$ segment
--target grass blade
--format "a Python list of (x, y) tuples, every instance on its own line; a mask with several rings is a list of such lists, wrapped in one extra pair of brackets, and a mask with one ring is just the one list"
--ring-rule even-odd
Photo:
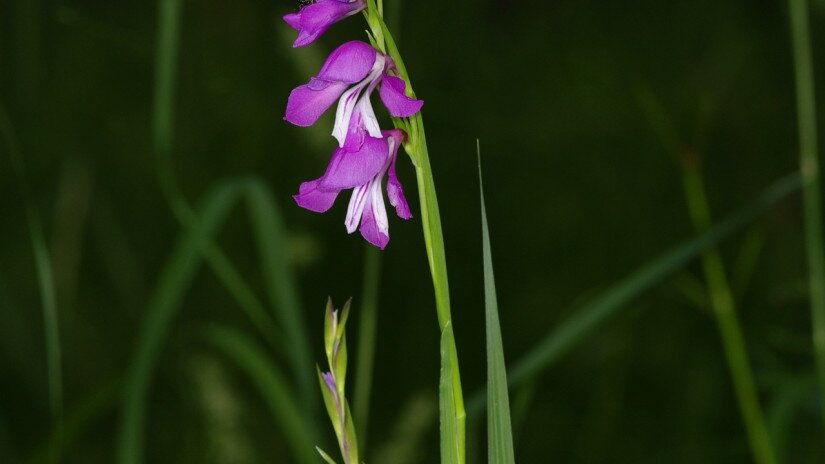
[(479, 145), (479, 188), (481, 208), (483, 251), (485, 306), (487, 363), (487, 384), (488, 464), (515, 464), (514, 454), (507, 377), (499, 318), (494, 274), (493, 270), (488, 223), (484, 198)]
[(280, 326), (293, 368), (298, 380), (303, 406), (303, 413), (308, 417), (314, 417), (318, 407), (318, 396), (315, 389), (316, 380), (311, 353), (310, 340), (296, 290), (297, 288), (287, 254), (288, 249), (285, 231), (280, 219), (279, 210), (265, 184), (252, 180), (247, 187), (247, 197), (253, 229), (256, 237), (264, 280), (269, 300)]
[[(35, 211), (30, 209), (29, 216), (29, 226), (34, 254), (40, 292), (44, 325), (49, 392), (49, 401), (52, 414), (53, 426), (60, 440), (62, 440), (62, 421), (63, 405), (61, 348), (60, 344), (59, 325), (53, 277), (50, 258), (45, 242), (42, 227)], [(55, 452), (50, 457), (50, 462), (55, 463), (59, 462), (59, 452)]]
[[(776, 464), (775, 455), (758, 396), (758, 390), (751, 366), (738, 311), (728, 279), (726, 270), (717, 247), (712, 245), (700, 257), (709, 300), (723, 346), (723, 350), (745, 430), (747, 435), (751, 453), (757, 464)], [(704, 232), (711, 228), (711, 213), (703, 178), (700, 169), (693, 163), (683, 162), (682, 167), (683, 187), (692, 224), (697, 232)]]
[[(799, 173), (793, 173), (782, 178), (774, 183), (746, 207), (717, 224), (714, 228), (678, 246), (650, 262), (610, 287), (606, 291), (578, 309), (570, 318), (541, 341), (510, 369), (509, 382), (511, 387), (521, 385), (552, 364), (578, 345), (609, 319), (636, 298), (684, 266), (710, 247), (757, 219), (779, 201), (799, 189), (801, 185)], [(480, 391), (473, 395), (467, 407), (470, 414), (476, 414), (485, 407), (484, 392)]]
[(369, 409), (374, 363), (379, 288), (381, 260), (380, 251), (371, 245), (365, 245), (363, 284), (359, 318), (358, 342), (353, 401), (354, 411), (353, 417), (358, 429), (359, 449), (366, 450), (366, 438), (368, 430)]
[[(809, 269), (809, 279), (815, 362), (820, 388), (820, 395), (825, 399), (825, 250), (823, 250), (823, 237), (819, 160), (818, 160), (815, 86), (808, 13), (808, 5), (806, 0), (789, 0), (790, 20), (796, 80), (797, 111), (800, 151), (800, 170), (802, 175), (805, 237), (806, 251)], [(825, 401), (821, 401), (822, 407), (822, 418), (825, 422)]]
[[(207, 195), (199, 214), (189, 221), (190, 225), (178, 242), (172, 255), (165, 266), (147, 310), (147, 315), (140, 332), (133, 363), (127, 376), (126, 395), (118, 446), (118, 463), (123, 464), (138, 464), (142, 462), (143, 426), (148, 393), (154, 367), (173, 320), (182, 305), (183, 296), (205, 258), (221, 256), (207, 252), (218, 248), (211, 241), (235, 204), (243, 195), (253, 207), (253, 218), (259, 238), (272, 234), (261, 243), (269, 287), (274, 289), (272, 298), (277, 299), (275, 307), (281, 308), (282, 319), (292, 333), (288, 339), (291, 349), (300, 350), (301, 343), (307, 343), (305, 339), (297, 341), (303, 326), (297, 315), (297, 297), (290, 295), (294, 288), (285, 258), (274, 244), (282, 242), (278, 238), (282, 233), (277, 217), (277, 209), (261, 182), (253, 179), (220, 182)], [(245, 284), (238, 274), (233, 281)], [(234, 276), (235, 270), (228, 265), (222, 269), (230, 269)]]
[(117, 462), (121, 464), (138, 464), (142, 462), (143, 425), (147, 406), (147, 399), (155, 364), (174, 317), (180, 309), (184, 295), (202, 262), (202, 249), (227, 217), (240, 192), (241, 184), (236, 181), (221, 183), (208, 193), (197, 222), (183, 234), (161, 273), (157, 287), (148, 305), (145, 319), (139, 333), (136, 351), (126, 379), (124, 406), (117, 446)]
[(284, 375), (278, 368), (255, 343), (251, 338), (240, 332), (225, 327), (215, 326), (207, 330), (207, 338), (240, 368), (250, 379), (267, 403), (273, 416), (287, 438), (297, 461), (303, 464), (313, 464), (317, 462), (309, 424), (312, 419), (303, 415), (297, 404)]
[(457, 406), (461, 394), (460, 389), (457, 393), (455, 383), (457, 354), (455, 350), (455, 342), (452, 330), (452, 325), (448, 322), (442, 331), (440, 352), (441, 360), (441, 370), (439, 386), (440, 436), (441, 464), (461, 464), (465, 462), (464, 437), (464, 412)]
[[(46, 351), (47, 377), (50, 410), (52, 417), (52, 426), (59, 434), (62, 427), (63, 389), (61, 351), (58, 315), (52, 266), (40, 218), (33, 202), (18, 141), (15, 135), (11, 121), (4, 105), (0, 101), (0, 128), (18, 185), (23, 202), (26, 206), (26, 216), (34, 259), (44, 325), (44, 335)], [(55, 463), (59, 461), (59, 454), (50, 455), (50, 461)]]
[[(152, 144), (157, 160), (157, 168), (161, 187), (175, 217), (182, 226), (187, 227), (191, 225), (195, 215), (186, 199), (180, 192), (175, 176), (172, 154), (174, 131), (176, 85), (180, 39), (182, 24), (183, 0), (158, 0), (158, 28), (155, 51), (155, 67), (152, 115)], [(222, 250), (210, 242), (204, 246), (203, 252), (208, 263), (218, 278), (246, 313), (253, 323), (274, 346), (278, 346), (277, 331), (268, 317), (263, 305)]]

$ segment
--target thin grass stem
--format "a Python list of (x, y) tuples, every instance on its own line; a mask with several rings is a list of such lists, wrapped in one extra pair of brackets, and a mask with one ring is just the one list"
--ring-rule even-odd
[[(7, 153), (11, 163), (26, 212), (26, 217), (33, 254), (41, 303), (41, 307), (44, 324), (44, 339), (46, 351), (46, 368), (49, 396), (49, 407), (52, 419), (52, 426), (58, 440), (62, 440), (63, 411), (63, 393), (62, 352), (60, 339), (59, 322), (52, 265), (40, 217), (32, 197), (19, 144), (4, 103), (0, 101), (0, 132), (3, 136)], [(56, 463), (60, 461), (60, 454), (57, 450), (49, 455), (49, 462)]]
[(366, 450), (367, 435), (376, 340), (376, 330), (378, 314), (378, 303), (381, 261), (380, 251), (371, 245), (365, 245), (363, 284), (360, 308), (357, 354), (353, 403), (354, 408), (353, 419), (358, 428), (359, 449)]
[[(776, 464), (775, 455), (758, 397), (758, 393), (737, 314), (737, 309), (722, 260), (717, 248), (713, 246), (704, 252), (701, 260), (711, 304), (722, 342), (740, 412), (745, 425), (753, 458), (759, 464)], [(705, 232), (711, 228), (711, 216), (703, 179), (698, 166), (689, 159), (683, 163), (683, 184), (692, 223), (697, 232)]]
[[(800, 154), (800, 169), (802, 174), (805, 239), (808, 264), (814, 351), (816, 368), (820, 390), (820, 398), (825, 400), (825, 256), (823, 252), (823, 232), (821, 206), (820, 171), (819, 167), (813, 62), (809, 26), (808, 5), (806, 0), (789, 0), (790, 25), (792, 40), (796, 85), (798, 130)], [(820, 401), (822, 418), (825, 422), (825, 401)]]

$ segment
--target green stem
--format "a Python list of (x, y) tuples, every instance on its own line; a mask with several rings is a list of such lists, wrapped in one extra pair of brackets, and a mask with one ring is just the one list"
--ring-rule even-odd
[[(737, 313), (735, 304), (721, 257), (716, 247), (711, 247), (702, 255), (702, 266), (713, 310), (722, 341), (724, 350), (741, 415), (745, 425), (752, 454), (757, 464), (776, 464), (775, 456), (758, 398), (757, 391)], [(711, 218), (703, 178), (693, 159), (683, 163), (683, 184), (692, 223), (697, 232), (705, 232), (711, 228)]]
[[(814, 80), (807, 0), (790, 0), (789, 7), (796, 82), (798, 127), (800, 148), (800, 168), (802, 176), (805, 236), (809, 275), (814, 351), (821, 398), (825, 398), (825, 257), (823, 253), (823, 232), (821, 212), (820, 196)], [(820, 401), (823, 420), (825, 420), (825, 401)]]
[(445, 342), (449, 347), (453, 406), (455, 413), (455, 437), (442, 437), (442, 441), (447, 440), (454, 443), (458, 464), (463, 464), (465, 460), (465, 412), (458, 361), (457, 351), (452, 327), (446, 261), (440, 217), (432, 171), (430, 166), (422, 119), (419, 112), (411, 122), (411, 126), (418, 128), (412, 132), (418, 137), (409, 143), (415, 149), (410, 154), (413, 160), (418, 159), (416, 170), (425, 242), (435, 291), (437, 313), (442, 336), (447, 335)]
[[(420, 112), (408, 119), (393, 118), (394, 125), (407, 133), (408, 139), (404, 146), (415, 166), (421, 212), (421, 218), (428, 259), (433, 281), (439, 326), (442, 334), (442, 369), (450, 368), (441, 375), (447, 375), (451, 385), (449, 398), (441, 391), (442, 401), (449, 400), (449, 408), (442, 404), (442, 415), (447, 411), (453, 411), (454, 416), (449, 418), (450, 426), (449, 430), (454, 436), (441, 436), (442, 445), (449, 442), (450, 452), (445, 456), (445, 447), (442, 446), (442, 464), (446, 464), (445, 459), (461, 464), (465, 463), (465, 411), (450, 307), (449, 290), (444, 241), (434, 180), (430, 164), (422, 116)], [(379, 50), (389, 55), (394, 61), (400, 77), (407, 82), (407, 94), (415, 99), (415, 94), (404, 63), (393, 38), (378, 10), (374, 0), (368, 0), (366, 18)]]

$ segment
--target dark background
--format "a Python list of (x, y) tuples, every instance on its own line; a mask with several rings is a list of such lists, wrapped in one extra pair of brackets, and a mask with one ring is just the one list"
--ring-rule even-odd
[[(575, 310), (574, 305), (693, 235), (681, 183), (680, 159), (688, 153), (700, 160), (714, 219), (733, 213), (798, 164), (793, 66), (786, 3), (760, 0), (634, 1), (384, 0), (418, 96), (425, 100), (424, 118), (443, 221), (455, 325), (465, 391), (469, 395), (485, 382), (481, 237), (475, 143), (480, 138), (502, 328), (508, 362), (514, 362)], [(123, 376), (130, 364), (145, 308), (181, 229), (162, 193), (150, 132), (157, 14), (153, 2), (78, 0), (1, 0), (0, 5), (0, 88), (50, 250), (58, 301), (66, 415), (99, 398), (100, 404), (64, 446), (63, 462), (113, 463)], [(365, 247), (361, 237), (345, 235), (343, 199), (325, 216), (303, 211), (290, 198), (302, 181), (319, 176), (334, 145), (329, 114), (317, 130), (296, 128), (281, 120), (289, 91), (316, 71), (325, 54), (344, 40), (365, 39), (360, 15), (339, 24), (308, 49), (292, 50), (293, 34), (279, 19), (298, 5), (294, 2), (187, 0), (183, 12), (172, 158), (182, 193), (193, 203), (219, 179), (257, 175), (270, 186), (281, 209), (317, 361), (322, 361), (322, 315), (327, 294), (339, 302), (354, 295), (357, 322)], [(700, 267), (694, 263), (635, 302), (533, 382), (523, 421), (516, 421), (516, 458), (522, 463), (752, 462), (713, 318), (702, 296)], [(282, 434), (249, 382), (202, 339), (204, 326), (217, 322), (255, 333), (209, 268), (200, 270), (163, 349), (151, 392), (145, 453), (150, 462), (291, 462)], [(825, 462), (821, 423), (814, 391), (800, 195), (794, 194), (720, 248), (730, 271), (745, 267), (743, 279), (732, 278), (751, 361), (782, 462)], [(377, 355), (366, 462), (437, 462), (437, 427), (427, 419), (437, 403), (438, 329), (418, 210), (414, 170), (405, 156), (398, 167), (416, 216), (408, 222), (391, 217), (391, 242), (382, 257)], [(0, 462), (34, 462), (50, 433), (43, 320), (24, 202), (7, 155), (0, 163)], [(216, 239), (246, 277), (259, 284), (258, 260), (245, 211), (238, 209)], [(419, 452), (408, 461), (374, 454), (393, 441), (395, 423), (412, 417), (427, 423), (405, 437)], [(815, 74), (823, 76), (825, 2), (812, 2)], [(662, 138), (661, 126), (673, 127), (672, 140)], [(745, 273), (747, 255), (756, 260), (752, 274)], [(222, 410), (208, 392), (222, 397)]]

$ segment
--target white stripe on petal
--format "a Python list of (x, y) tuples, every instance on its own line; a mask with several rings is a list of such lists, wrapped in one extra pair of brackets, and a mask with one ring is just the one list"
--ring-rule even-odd
[[(370, 86), (370, 90), (374, 89), (380, 79), (384, 69), (386, 61), (385, 56), (379, 52), (376, 52), (376, 58), (372, 69), (366, 78), (353, 87), (344, 92), (340, 98), (336, 112), (335, 122), (332, 134), (339, 142), (339, 148), (344, 146), (354, 108), (359, 99), (361, 93), (365, 87)], [(380, 130), (373, 111), (369, 102), (369, 91), (365, 97), (367, 101), (366, 106), (369, 106), (369, 113), (363, 115), (365, 119), (369, 119), (370, 113), (374, 122), (374, 129), (369, 128), (373, 121), (365, 122), (367, 129), (371, 136), (376, 137), (381, 137)], [(373, 132), (377, 129), (377, 135)]]
[(353, 190), (350, 200), (345, 220), (345, 225), (348, 233), (352, 233), (357, 229), (361, 219), (369, 190), (370, 183), (355, 187)]
[(340, 98), (337, 108), (334, 126), (332, 134), (339, 142), (339, 147), (343, 147), (344, 145), (353, 111), (360, 93), (367, 83), (363, 80), (362, 82), (344, 92)]
[(368, 90), (361, 98), (358, 104), (358, 111), (360, 111), (363, 122), (368, 134), (372, 137), (377, 138), (383, 138), (382, 133), (369, 97), (370, 94)]
[(381, 175), (376, 177), (370, 184), (371, 204), (374, 217), (379, 231), (384, 235), (388, 235), (388, 219), (381, 187), (383, 175), (383, 171)]

